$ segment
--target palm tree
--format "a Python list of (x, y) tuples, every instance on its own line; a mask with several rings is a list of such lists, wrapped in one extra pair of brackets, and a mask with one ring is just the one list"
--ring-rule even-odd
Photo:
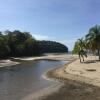
[(89, 48), (88, 49), (92, 51), (94, 53), (96, 50), (98, 53), (99, 59), (100, 61), (100, 26), (97, 25), (93, 27), (89, 30), (89, 32), (86, 36), (86, 40), (88, 44), (87, 48), (89, 45)]
[[(74, 48), (73, 53), (77, 53), (79, 56), (80, 62), (82, 62), (83, 59), (84, 62), (84, 56), (87, 57), (87, 55), (85, 49), (85, 40), (84, 42), (83, 38), (80, 39), (79, 38), (75, 44)], [(80, 59), (82, 58), (82, 60)]]
[(79, 52), (78, 52), (80, 60), (81, 63), (81, 57), (83, 60), (84, 62), (84, 56), (87, 57), (87, 55), (85, 49), (86, 45), (85, 47), (85, 40), (84, 42), (83, 38), (79, 39), (78, 40)]
[(87, 57), (86, 51), (82, 49), (82, 50), (79, 51), (79, 54), (80, 62), (82, 62), (81, 59), (82, 58), (84, 62), (84, 57)]

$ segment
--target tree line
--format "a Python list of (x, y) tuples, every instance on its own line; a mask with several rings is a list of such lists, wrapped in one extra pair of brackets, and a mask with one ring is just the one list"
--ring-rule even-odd
[(35, 56), (40, 55), (44, 53), (51, 52), (67, 52), (68, 50), (69, 49), (65, 46), (59, 43), (51, 41), (39, 41), (37, 40), (33, 37), (32, 36), (29, 32), (22, 32), (18, 30), (10, 31), (8, 30), (4, 32), (0, 32), (0, 58), (16, 57), (27, 56)]
[(68, 52), (68, 48), (64, 45), (60, 43), (53, 41), (48, 41), (42, 40), (44, 41), (38, 41), (38, 44), (41, 51), (41, 53), (55, 53), (53, 52), (58, 53)]
[(91, 53), (98, 56), (99, 62), (100, 60), (100, 26), (98, 25), (93, 26), (95, 27), (90, 28), (88, 34), (84, 35), (86, 36), (82, 38), (77, 40), (75, 43), (74, 50), (73, 48), (73, 53), (77, 53), (79, 55), (80, 61), (81, 63), (81, 58), (82, 58), (84, 62), (84, 57), (87, 57), (87, 53)]

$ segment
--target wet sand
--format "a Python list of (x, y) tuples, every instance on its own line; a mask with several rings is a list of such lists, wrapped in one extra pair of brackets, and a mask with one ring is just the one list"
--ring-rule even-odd
[(10, 59), (6, 59), (8, 60), (0, 60), (0, 68), (4, 67), (11, 66), (19, 64), (19, 62), (13, 61)]

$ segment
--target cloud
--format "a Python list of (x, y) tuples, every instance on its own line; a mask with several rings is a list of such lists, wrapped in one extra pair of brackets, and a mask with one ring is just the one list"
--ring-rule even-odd
[(69, 51), (73, 50), (74, 44), (77, 39), (73, 38), (75, 39), (71, 39), (61, 40), (57, 41), (67, 46), (69, 50)]
[(74, 43), (76, 41), (74, 40), (70, 40), (66, 39), (68, 40), (61, 40), (60, 42), (65, 44), (70, 43)]
[(46, 35), (38, 34), (32, 34), (32, 36), (36, 38), (38, 40), (51, 40), (53, 38)]
[(59, 40), (59, 42), (64, 44), (68, 46), (69, 45), (70, 46), (74, 45), (74, 44), (77, 39), (68, 39), (64, 40)]

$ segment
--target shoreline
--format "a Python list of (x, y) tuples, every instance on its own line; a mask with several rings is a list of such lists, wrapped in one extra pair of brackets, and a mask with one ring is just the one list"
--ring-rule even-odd
[(20, 64), (20, 63), (16, 61), (12, 61), (11, 59), (7, 59), (5, 60), (0, 60), (0, 69), (3, 68), (13, 66), (19, 64)]
[[(71, 61), (68, 63), (58, 68), (52, 69), (47, 72), (44, 77), (44, 78), (48, 80), (61, 82), (61, 85), (63, 82), (63, 85), (59, 87), (57, 91), (56, 92), (52, 92), (49, 94), (45, 95), (39, 98), (42, 98), (40, 99), (35, 99), (38, 100), (66, 100), (65, 98), (67, 98), (67, 95), (69, 99), (68, 100), (100, 100), (100, 86), (93, 84), (91, 84), (91, 80), (92, 81), (90, 78), (82, 76), (69, 73), (67, 73), (65, 69), (71, 64), (76, 61), (77, 61), (77, 59), (73, 59), (75, 60)], [(69, 87), (71, 87), (73, 91), (72, 90), (70, 95), (72, 95), (72, 96), (69, 96), (69, 92), (67, 91), (70, 91)], [(79, 92), (77, 94), (72, 92), (78, 90), (79, 90)], [(59, 97), (59, 95), (64, 95), (63, 97)], [(65, 91), (64, 88), (65, 88), (69, 89)], [(86, 93), (88, 93), (88, 96), (86, 96)], [(44, 95), (45, 93), (47, 91), (44, 91)], [(64, 93), (62, 94), (61, 92), (63, 91)], [(75, 97), (73, 98), (73, 94)], [(91, 96), (94, 95), (93, 97)], [(57, 98), (55, 99), (52, 98)], [(52, 88), (51, 89), (52, 91)], [(50, 99), (51, 98), (53, 99)]]
[(57, 61), (67, 61), (68, 60), (69, 61), (74, 58), (74, 56), (70, 54), (63, 54), (55, 55), (51, 54), (51, 56), (49, 53), (49, 55), (38, 57), (23, 57), (17, 58), (13, 58), (2, 60), (0, 60), (0, 68), (8, 67), (19, 64), (31, 62), (39, 60), (44, 60)]
[[(93, 80), (88, 80), (90, 79), (83, 76), (73, 74), (69, 73), (67, 73), (66, 68), (70, 65), (72, 65), (76, 60), (77, 62), (77, 57), (75, 56), (70, 55), (66, 55), (67, 57), (63, 56), (65, 55), (59, 55), (61, 56), (57, 55), (58, 56), (52, 55), (54, 56), (49, 56), (49, 58), (50, 59), (46, 59), (47, 58), (48, 58), (47, 55), (45, 59), (45, 60), (52, 60), (56, 58), (56, 60), (63, 61), (63, 60), (66, 61), (70, 61), (67, 63), (58, 67), (54, 69), (53, 68), (48, 71), (44, 73), (42, 77), (47, 80), (50, 81), (55, 81), (55, 84), (51, 86), (38, 91), (35, 93), (30, 94), (21, 99), (22, 100), (100, 100), (100, 87), (96, 86), (92, 84), (88, 84)], [(20, 61), (25, 61), (26, 63), (31, 61), (38, 60), (43, 60), (43, 56), (41, 59), (38, 59), (36, 56), (36, 60), (34, 57), (29, 57), (33, 60), (31, 60), (28, 58), (24, 58), (25, 59)], [(73, 65), (76, 66), (76, 64)], [(19, 58), (22, 59), (23, 59), (23, 58)], [(26, 59), (26, 61), (24, 60)], [(68, 59), (69, 57), (69, 60)], [(5, 69), (5, 66), (4, 67)]]

